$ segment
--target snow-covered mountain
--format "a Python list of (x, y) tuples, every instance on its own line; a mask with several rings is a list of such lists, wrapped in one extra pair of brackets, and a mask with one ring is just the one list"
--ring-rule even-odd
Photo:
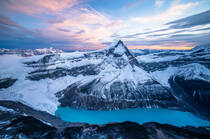
[[(26, 58), (16, 55), (2, 55), (0, 63), (0, 82), (3, 86), (0, 91), (0, 100), (8, 100), (19, 101), (31, 107), (54, 114), (59, 105), (91, 109), (117, 109), (139, 107), (158, 107), (174, 109), (179, 109), (187, 111), (193, 110), (177, 98), (177, 94), (174, 94), (176, 88), (171, 88), (171, 84), (168, 80), (174, 77), (180, 77), (174, 81), (185, 90), (189, 96), (193, 96), (194, 91), (199, 91), (196, 96), (196, 102), (206, 107), (210, 99), (201, 99), (202, 97), (209, 98), (207, 93), (210, 89), (208, 89), (210, 77), (209, 76), (209, 50), (199, 55), (194, 55), (195, 49), (188, 51), (164, 51), (141, 55), (142, 56), (135, 56), (132, 51), (128, 50), (121, 40), (115, 44), (102, 50), (82, 52), (58, 53), (47, 55), (31, 56)], [(185, 81), (196, 84), (194, 80), (202, 81), (205, 85), (193, 89), (189, 91), (187, 86), (181, 86), (180, 82), (185, 83)], [(10, 86), (4, 86), (6, 82), (10, 82)], [(192, 98), (191, 102), (195, 102)]]
[(124, 42), (120, 41), (118, 43), (102, 50), (98, 50), (93, 52), (63, 54), (57, 55), (46, 56), (42, 59), (36, 62), (30, 62), (26, 64), (31, 67), (36, 67), (36, 70), (28, 74), (27, 78), (34, 81), (50, 78), (55, 80), (65, 76), (69, 76), (75, 79), (67, 85), (69, 86), (56, 93), (56, 95), (61, 105), (65, 106), (78, 107), (90, 109), (116, 109), (134, 107), (169, 107), (173, 105), (175, 106), (177, 105), (175, 100), (168, 90), (163, 87), (157, 82), (145, 71), (140, 67), (138, 61), (131, 53), (123, 43)]
[[(209, 105), (210, 101), (210, 61), (209, 57), (210, 51), (210, 45), (205, 45), (203, 46), (199, 46), (189, 51), (185, 51), (177, 53), (172, 54), (167, 52), (155, 53), (156, 59), (150, 61), (146, 63), (146, 62), (140, 64), (144, 69), (148, 71), (153, 78), (163, 85), (172, 89), (173, 94), (177, 99), (181, 103), (185, 105), (189, 108), (195, 113), (199, 113), (201, 117), (209, 117), (206, 119), (210, 119)], [(172, 55), (175, 56), (175, 59), (171, 60), (168, 58)], [(152, 58), (150, 55), (146, 57)]]
[(52, 54), (64, 52), (61, 50), (51, 48), (47, 48), (33, 49), (10, 49), (0, 48), (0, 55), (8, 54), (12, 55), (10, 54), (15, 54), (23, 56), (27, 57), (26, 56), (42, 55), (47, 54)]
[(191, 53), (195, 53), (193, 54), (198, 53), (205, 53), (209, 54), (210, 50), (210, 46), (208, 43), (207, 45), (203, 45), (197, 46), (192, 49)]
[(210, 70), (204, 66), (200, 64), (194, 63), (193, 64), (189, 64), (181, 67), (177, 69), (176, 73), (174, 74), (177, 76), (182, 77), (186, 80), (203, 80), (209, 82), (210, 82)]
[(166, 84), (168, 83), (168, 78), (173, 75), (179, 76), (183, 76), (186, 79), (202, 79), (206, 81), (210, 81), (209, 75), (210, 73), (210, 45), (204, 45), (202, 46), (198, 46), (193, 49), (189, 51), (184, 52), (186, 51), (176, 52), (176, 51), (168, 53), (169, 52), (164, 52), (147, 55), (138, 57), (137, 58), (144, 70), (148, 71), (152, 76), (165, 86), (170, 86)]
[[(209, 119), (210, 87), (209, 53), (205, 47), (205, 53), (200, 51), (201, 47), (188, 51), (164, 51), (134, 56), (133, 51), (129, 51), (123, 42), (119, 41), (118, 43), (104, 49), (91, 52), (54, 53), (49, 55), (36, 55), (27, 57), (23, 57), (19, 55), (0, 55), (0, 136), (4, 138), (13, 138), (17, 137), (24, 138), (60, 138), (89, 138), (93, 137), (101, 138), (107, 135), (114, 138), (119, 137), (123, 138), (134, 137), (150, 137), (152, 136), (161, 138), (170, 136), (177, 138), (183, 137), (190, 138), (209, 138), (209, 131), (207, 127), (198, 128), (190, 127), (176, 127), (164, 124), (163, 125), (152, 122), (141, 125), (131, 122), (107, 124), (102, 126), (65, 122), (56, 116), (54, 116), (56, 110), (59, 105), (92, 109), (116, 109), (138, 107), (159, 107), (189, 111), (205, 119)], [(128, 130), (125, 135), (125, 130)]]

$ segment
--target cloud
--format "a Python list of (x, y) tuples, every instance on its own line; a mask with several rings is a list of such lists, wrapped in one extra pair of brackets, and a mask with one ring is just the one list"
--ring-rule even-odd
[(60, 16), (52, 19), (49, 19), (47, 22), (51, 24), (61, 23), (64, 22), (65, 18)]
[(169, 28), (166, 28), (162, 29), (150, 31), (145, 32), (141, 33), (137, 33), (129, 35), (123, 36), (120, 37), (122, 38), (129, 38), (136, 37), (140, 35), (145, 35), (149, 34), (154, 33), (165, 31), (169, 30), (167, 29)]
[(165, 0), (155, 0), (155, 4), (159, 9), (165, 2)]
[(173, 20), (183, 14), (185, 10), (186, 10), (193, 7), (198, 5), (200, 3), (198, 2), (189, 2), (191, 3), (183, 4), (177, 3), (172, 5), (168, 10), (163, 12), (160, 14), (154, 16), (148, 17), (137, 17), (130, 19), (135, 22), (146, 23), (144, 24), (149, 23), (156, 23), (156, 24), (169, 21), (172, 20)]
[(159, 48), (176, 49), (189, 49), (197, 45), (209, 44), (210, 34), (208, 33), (200, 33), (198, 34), (178, 34), (174, 35), (172, 34), (169, 36), (165, 38), (151, 39), (147, 40), (140, 38), (130, 41), (126, 41), (126, 44), (132, 48), (141, 48), (139, 49), (146, 48), (150, 48), (155, 49)]
[(145, 0), (136, 0), (132, 2), (131, 2), (123, 7), (122, 10), (128, 10), (135, 7), (143, 2)]
[(20, 25), (14, 21), (9, 18), (5, 16), (1, 15), (0, 18), (0, 39), (0, 47), (13, 48), (25, 48), (33, 46), (33, 48), (38, 47), (47, 46), (49, 42), (44, 38), (41, 36), (38, 30), (34, 30), (28, 29)]
[[(125, 39), (126, 42), (130, 48), (150, 48), (154, 49), (161, 48), (165, 48), (170, 49), (168, 48), (177, 49), (185, 49), (192, 48), (193, 46), (205, 44), (209, 44), (210, 34), (209, 29), (210, 31), (209, 15), (209, 11), (207, 11), (202, 13), (194, 15), (181, 19), (170, 22), (165, 28), (154, 30), (126, 35), (121, 35), (121, 38)], [(178, 26), (174, 26), (178, 24), (180, 26), (176, 27)]]
[(8, 10), (13, 10), (25, 13), (26, 14), (32, 15), (34, 14), (38, 14), (45, 13), (43, 14), (49, 13), (53, 13), (61, 11), (67, 8), (73, 7), (74, 6), (80, 2), (77, 0), (17, 0), (19, 1), (13, 0), (1, 0), (0, 3), (1, 7)]
[[(16, 38), (20, 38), (18, 34), (22, 37), (25, 36), (29, 37), (24, 40), (29, 40), (33, 38), (34, 40), (41, 41), (38, 39), (43, 38), (40, 40), (45, 40), (45, 42), (48, 42), (48, 46), (53, 45), (57, 47), (60, 45), (60, 47), (69, 47), (69, 48), (78, 46), (78, 48), (85, 47), (82, 49), (95, 49), (96, 47), (101, 48), (105, 45), (101, 44), (101, 40), (105, 39), (111, 36), (113, 32), (112, 31), (116, 30), (122, 22), (119, 20), (112, 20), (106, 15), (95, 10), (91, 8), (87, 8), (65, 9), (70, 6), (57, 5), (57, 1), (53, 2), (55, 0), (49, 1), (50, 4), (44, 3), (48, 1), (27, 1), (21, 0), (19, 1), (11, 1), (11, 7), (13, 6), (17, 9), (14, 9), (22, 12), (26, 14), (39, 14), (46, 11), (51, 16), (47, 16), (44, 14), (39, 16), (43, 18), (38, 20), (41, 20), (45, 17), (47, 20), (44, 27), (40, 29), (28, 29), (30, 34), (26, 34), (25, 30), (19, 30), (19, 31), (0, 26), (0, 28), (4, 28), (4, 35), (9, 36), (13, 34), (13, 37), (10, 37), (11, 40)], [(21, 26), (8, 18), (2, 16), (0, 18), (0, 22), (3, 22), (17, 26)], [(8, 2), (3, 1), (5, 6)], [(59, 14), (52, 13), (59, 11)], [(68, 2), (74, 2), (69, 0)], [(25, 6), (20, 8), (19, 6)], [(1, 29), (1, 35), (3, 32)], [(33, 31), (36, 30), (36, 33)], [(60, 6), (62, 7), (55, 7)], [(22, 35), (19, 34), (22, 33)]]
[(0, 15), (0, 24), (2, 25), (15, 27), (20, 28), (22, 28), (22, 26), (21, 26), (7, 17), (2, 15)]
[[(58, 31), (53, 31), (45, 29), (30, 29), (23, 27), (14, 21), (9, 18), (5, 16), (1, 15), (0, 18), (0, 47), (3, 48), (33, 48), (50, 47), (54, 46), (57, 47), (61, 47), (65, 49), (67, 47), (76, 49), (77, 46), (81, 46), (86, 43), (81, 42), (80, 40), (72, 37), (70, 38), (66, 38), (62, 36), (58, 36), (63, 33), (68, 33), (69, 32), (64, 32), (62, 31), (66, 31), (65, 29), (61, 31), (56, 29)], [(62, 33), (58, 33), (61, 32), (62, 32)], [(53, 45), (56, 44), (58, 45)]]
[(188, 17), (174, 21), (168, 23), (165, 25), (170, 25), (170, 28), (176, 28), (174, 29), (184, 28), (188, 28), (200, 25), (210, 24), (210, 10), (207, 11), (199, 14), (198, 14)]
[(70, 32), (70, 30), (61, 28), (57, 28), (57, 30), (65, 32)]
[(84, 30), (80, 30), (80, 31), (76, 33), (79, 35), (85, 32)]
[(23, 36), (24, 32), (27, 32), (27, 30), (22, 26), (15, 22), (9, 18), (5, 16), (1, 15), (0, 16), (0, 29), (1, 27), (0, 34), (1, 38), (0, 38), (1, 40), (5, 39), (9, 39), (9, 37), (17, 36), (18, 35)]
[[(40, 0), (35, 1), (29, 0), (21, 0), (17, 1), (9, 0), (2, 0), (0, 3), (0, 8), (11, 10), (14, 14), (14, 10), (23, 13), (18, 13), (16, 17), (13, 14), (14, 19), (25, 14), (24, 19), (30, 17), (29, 19), (36, 18), (37, 23), (33, 24), (41, 23), (41, 27), (38, 29), (24, 27), (7, 17), (0, 15), (0, 47), (6, 46), (9, 47), (20, 47), (24, 48), (31, 47), (51, 47), (51, 46), (62, 49), (101, 49), (114, 40), (119, 39), (123, 39), (131, 46), (143, 45), (148, 46), (161, 45), (169, 47), (171, 43), (181, 46), (181, 45), (185, 46), (203, 42), (207, 42), (209, 36), (207, 34), (210, 26), (206, 25), (198, 28), (197, 18), (186, 18), (180, 19), (180, 17), (184, 17), (186, 11), (191, 8), (198, 5), (200, 2), (191, 2), (183, 4), (181, 3), (174, 3), (165, 11), (159, 14), (153, 16), (122, 19), (116, 18), (96, 10), (88, 6), (78, 5), (84, 0), (48, 0), (44, 1)], [(191, 28), (182, 27), (184, 21)], [(204, 20), (198, 19), (200, 24), (204, 25)], [(135, 0), (136, 5), (144, 0)], [(131, 2), (127, 8), (134, 6)], [(164, 3), (159, 3), (160, 7)], [(178, 27), (174, 27), (174, 25), (178, 25)], [(169, 23), (166, 26), (165, 23)]]
[(195, 30), (196, 31), (205, 31), (210, 30), (210, 27), (206, 27), (208, 28), (203, 28)]
[[(121, 20), (114, 20), (110, 19), (108, 15), (99, 12), (91, 8), (83, 8), (79, 10), (77, 10), (69, 11), (62, 15), (64, 17), (62, 22), (54, 22), (47, 27), (47, 30), (53, 32), (57, 32), (57, 33), (53, 33), (52, 35), (56, 34), (56, 37), (58, 37), (58, 34), (64, 38), (73, 38), (81, 41), (86, 43), (93, 44), (90, 48), (91, 49), (96, 46), (97, 44), (99, 49), (100, 48), (104, 47), (104, 46), (101, 42), (105, 41), (110, 38), (111, 39), (112, 34), (117, 31), (123, 26), (124, 22)], [(70, 29), (70, 32), (66, 31)], [(59, 31), (59, 32), (56, 31), (60, 30)], [(54, 29), (56, 28), (57, 30)]]

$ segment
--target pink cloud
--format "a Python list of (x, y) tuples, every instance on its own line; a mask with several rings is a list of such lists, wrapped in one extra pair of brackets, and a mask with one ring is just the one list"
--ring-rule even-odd
[(2, 2), (4, 5), (4, 7), (8, 8), (8, 9), (17, 11), (22, 12), (26, 14), (32, 15), (32, 14), (49, 13), (58, 12), (63, 10), (67, 8), (69, 8), (79, 3), (78, 0), (6, 0)]
[[(55, 32), (49, 34), (54, 35), (58, 38), (61, 36), (62, 39), (73, 39), (78, 40), (84, 44), (84, 49), (86, 49), (88, 43), (89, 49), (95, 49), (96, 47), (95, 48), (96, 44), (98, 48), (103, 48), (102, 42), (105, 42), (111, 40), (112, 33), (120, 29), (124, 21), (120, 20), (113, 20), (108, 16), (93, 9), (82, 8), (82, 9), (73, 10), (69, 10), (62, 14), (62, 17), (58, 17), (63, 19), (61, 23), (59, 19), (58, 22), (50, 22), (53, 24), (50, 24), (47, 28), (48, 31)], [(57, 21), (57, 19), (54, 20)]]

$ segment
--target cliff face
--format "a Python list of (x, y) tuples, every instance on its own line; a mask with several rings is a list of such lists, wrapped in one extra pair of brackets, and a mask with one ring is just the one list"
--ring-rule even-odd
[[(186, 103), (180, 103), (178, 98), (173, 94), (168, 79), (173, 76), (183, 76), (186, 81), (197, 79), (207, 81), (210, 79), (210, 72), (208, 68), (209, 64), (209, 49), (203, 50), (203, 46), (189, 51), (155, 51), (154, 53), (144, 54), (140, 52), (142, 56), (134, 56), (132, 52), (124, 45), (122, 41), (119, 41), (118, 43), (102, 50), (83, 52), (79, 52), (52, 54), (43, 56), (23, 57), (7, 55), (1, 56), (0, 66), (2, 70), (0, 72), (1, 78), (16, 79), (16, 82), (9, 87), (0, 90), (0, 99), (13, 100), (17, 100), (25, 103), (37, 109), (46, 111), (52, 114), (56, 111), (58, 105), (79, 108), (84, 108), (94, 110), (105, 110), (129, 108), (141, 107), (148, 108), (159, 108), (177, 109), (187, 111), (192, 110), (184, 104)], [(205, 99), (201, 98), (205, 94), (199, 95), (195, 92), (197, 102), (208, 105), (208, 95), (205, 95)], [(9, 59), (11, 63), (4, 62)], [(209, 89), (205, 89), (205, 93), (209, 91)]]
[(148, 73), (142, 69), (137, 60), (123, 43), (121, 40), (117, 44), (104, 49), (92, 52), (87, 52), (83, 54), (77, 55), (72, 55), (64, 57), (62, 56), (46, 56), (37, 62), (25, 63), (29, 65), (27, 66), (38, 68), (34, 71), (28, 74), (27, 79), (34, 81), (40, 81), (41, 79), (45, 79), (50, 78), (55, 80), (62, 77), (70, 76), (75, 78), (67, 87), (56, 93), (58, 100), (62, 106), (67, 106), (79, 108), (83, 108), (95, 110), (104, 109), (109, 109), (107, 110), (116, 109), (140, 107), (155, 107), (153, 108), (162, 107), (167, 108), (174, 107), (172, 108), (178, 107), (178, 105), (175, 98), (171, 95), (170, 91), (152, 78), (149, 73)]
[[(152, 122), (141, 125), (131, 122), (115, 123), (103, 125), (94, 125), (82, 124), (64, 123), (59, 125), (55, 127), (56, 119), (51, 117), (50, 119), (45, 118), (45, 122), (42, 120), (38, 120), (36, 117), (43, 115), (43, 113), (33, 110), (33, 115), (31, 112), (31, 116), (23, 116), (23, 113), (4, 107), (6, 109), (0, 111), (0, 137), (3, 138), (51, 138), (60, 139), (58, 138), (67, 139), (71, 138), (74, 139), (83, 138), (88, 139), (97, 138), (102, 138), (106, 139), (113, 138), (121, 138), (126, 139), (141, 138), (143, 139), (148, 138), (155, 138), (159, 139), (168, 138), (180, 139), (181, 138), (185, 139), (194, 138), (210, 138), (210, 132), (205, 128), (183, 127), (177, 127), (169, 125), (160, 124)], [(20, 106), (24, 106), (21, 104), (17, 104), (18, 107), (23, 110)], [(30, 114), (30, 111), (23, 111), (27, 114)], [(3, 106), (6, 106), (5, 101)], [(48, 117), (48, 116), (45, 112), (45, 116)]]
[[(204, 118), (209, 119), (209, 87), (210, 75), (209, 69), (210, 65), (209, 60), (209, 49), (200, 47), (187, 52), (173, 52), (169, 51), (163, 52), (161, 51), (146, 55), (141, 53), (141, 56), (134, 57), (132, 53), (126, 47), (120, 40), (117, 44), (105, 49), (92, 52), (80, 52), (53, 54), (44, 56), (24, 57), (9, 55), (2, 55), (0, 63), (1, 68), (0, 73), (1, 77), (0, 82), (0, 138), (84, 138), (181, 138), (210, 138), (208, 128), (181, 127), (177, 127), (155, 123), (146, 123), (142, 125), (130, 122), (108, 124), (106, 125), (91, 125), (80, 123), (71, 123), (65, 122), (53, 115), (58, 105), (92, 109), (117, 109), (139, 107), (158, 107), (178, 109), (192, 112)], [(12, 101), (1, 101), (3, 100), (14, 100)], [(9, 64), (6, 60), (10, 60)]]

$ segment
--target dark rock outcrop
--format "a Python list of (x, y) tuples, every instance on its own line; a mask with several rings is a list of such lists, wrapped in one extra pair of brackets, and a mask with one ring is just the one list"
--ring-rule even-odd
[(15, 83), (17, 79), (7, 78), (2, 78), (4, 79), (0, 79), (0, 89), (3, 88), (7, 88), (11, 86)]
[(61, 131), (59, 131), (54, 127), (47, 125), (36, 119), (32, 117), (20, 117), (13, 120), (8, 124), (0, 128), (0, 137), (5, 138), (49, 138), (54, 139), (52, 138), (59, 139), (59, 138), (66, 139), (81, 139), (79, 138), (91, 139), (95, 138), (97, 139), (101, 138), (105, 139), (116, 138), (131, 139), (140, 138), (138, 139), (152, 138), (161, 139), (166, 138), (181, 139), (179, 138), (186, 139), (190, 139), (197, 138), (208, 139), (210, 136), (209, 132), (204, 128), (198, 130), (193, 132), (187, 128), (180, 128), (169, 125), (160, 124), (156, 123), (148, 123), (141, 125), (131, 122), (116, 123), (99, 126), (100, 125), (91, 125), (83, 124), (83, 126), (69, 127), (65, 128)]
[[(169, 79), (169, 82), (172, 90), (172, 94), (176, 97), (179, 103), (183, 105), (182, 107), (185, 109), (187, 108), (188, 110), (189, 111), (204, 119), (209, 120), (210, 120), (210, 112), (207, 103), (207, 107), (205, 104), (207, 100), (208, 102), (208, 98), (207, 99), (198, 99), (201, 101), (194, 100), (196, 99), (193, 88), (194, 89), (199, 89), (203, 88), (207, 89), (207, 90), (204, 90), (203, 94), (201, 95), (205, 95), (208, 97), (208, 94), (208, 93), (206, 94), (206, 91), (209, 92), (208, 91), (208, 86), (205, 86), (205, 84), (202, 84), (202, 85), (198, 87), (199, 86), (195, 86), (199, 84), (197, 81), (189, 81), (191, 82), (184, 80), (185, 79), (178, 77), (180, 76), (174, 76)], [(194, 87), (190, 85), (192, 89), (190, 89), (189, 84), (187, 84), (192, 82), (194, 82)], [(199, 82), (202, 83), (202, 81)], [(184, 84), (179, 84), (182, 83)], [(190, 91), (192, 91), (193, 89), (193, 92)], [(205, 83), (207, 84), (209, 83)], [(201, 96), (200, 94), (199, 96)], [(197, 87), (199, 88), (196, 88)]]
[[(100, 83), (96, 80), (94, 80), (88, 84), (86, 84), (83, 86), (78, 87), (77, 83), (71, 85), (67, 88), (55, 94), (60, 98), (59, 101), (62, 106), (68, 106), (78, 108), (84, 108), (92, 110), (98, 110), (109, 109), (107, 110), (116, 109), (130, 108), (143, 107), (151, 107), (158, 108), (156, 107), (169, 108), (177, 108), (177, 109), (181, 108), (174, 97), (171, 95), (170, 91), (165, 88), (163, 88), (160, 84), (152, 82), (150, 83), (140, 84), (135, 88), (128, 82), (124, 83), (120, 82), (116, 82), (112, 85), (110, 86), (110, 90), (104, 90), (108, 92), (105, 92), (106, 98), (101, 97), (96, 91), (100, 92), (101, 88), (103, 88)], [(126, 92), (127, 93), (122, 93), (122, 92)], [(94, 90), (95, 92), (92, 91)]]
[(192, 99), (194, 102), (195, 103), (203, 106), (210, 110), (210, 83), (202, 80), (185, 80), (184, 78), (176, 77), (176, 81), (184, 90)]
[(50, 126), (45, 124), (38, 120), (32, 117), (27, 117), (21, 116), (23, 117), (19, 117), (13, 120), (8, 124), (4, 126), (0, 129), (0, 137), (5, 138), (56, 138), (56, 128)]
[(77, 67), (69, 68), (71, 69), (59, 68), (60, 67), (53, 69), (41, 69), (34, 71), (28, 74), (27, 79), (34, 80), (39, 80), (47, 78), (55, 79), (69, 75), (74, 77), (80, 75), (86, 76), (87, 75), (97, 75), (99, 72), (99, 70), (98, 70), (96, 65), (92, 64), (93, 65), (88, 65)]
[[(143, 139), (148, 138), (155, 138), (159, 139), (168, 138), (179, 139), (181, 138), (186, 139), (190, 139), (199, 138), (206, 139), (210, 138), (210, 133), (208, 129), (209, 127), (181, 127), (177, 127), (165, 124), (160, 124), (153, 122), (146, 123), (142, 125), (132, 122), (113, 123), (102, 125), (91, 125), (84, 123), (71, 123), (62, 121), (57, 117), (49, 114), (45, 112), (35, 110), (19, 102), (7, 101), (0, 101), (1, 110), (0, 111), (0, 138), (37, 138), (68, 139), (78, 139), (83, 138), (88, 139), (97, 138), (95, 139), (101, 138), (105, 139), (116, 138), (130, 139), (137, 138)], [(4, 108), (2, 111), (2, 107)]]
[[(171, 107), (179, 109), (178, 104), (176, 100), (171, 94), (170, 90), (164, 87), (159, 83), (153, 80), (146, 71), (142, 70), (137, 60), (123, 43), (121, 40), (117, 44), (104, 49), (92, 52), (88, 52), (77, 56), (63, 57), (58, 56), (60, 55), (52, 55), (43, 57), (42, 59), (36, 62), (28, 63), (28, 66), (36, 67), (36, 70), (28, 74), (27, 79), (34, 80), (39, 80), (48, 78), (55, 79), (69, 75), (70, 76), (75, 77), (75, 83), (73, 80), (68, 86), (68, 87), (56, 93), (56, 95), (59, 99), (62, 106), (67, 106), (79, 108), (83, 108), (95, 110), (102, 109), (109, 109), (107, 110), (116, 109), (128, 108), (143, 107), (158, 107), (171, 108)], [(54, 68), (50, 68), (53, 64), (57, 64), (60, 66), (52, 66)], [(64, 64), (59, 64), (64, 61)]]

